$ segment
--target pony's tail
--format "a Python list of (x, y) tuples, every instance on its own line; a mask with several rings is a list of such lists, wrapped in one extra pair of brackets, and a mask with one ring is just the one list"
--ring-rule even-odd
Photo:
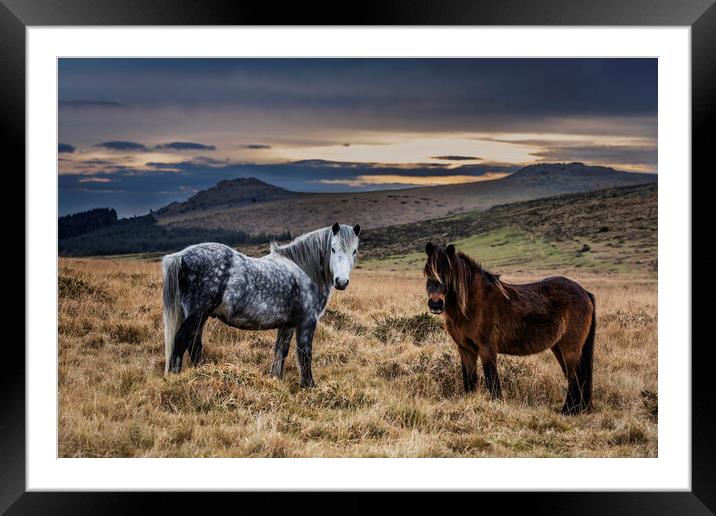
[(177, 253), (168, 255), (163, 258), (163, 313), (165, 344), (165, 372), (169, 371), (171, 357), (173, 352), (175, 336), (183, 320), (183, 315), (181, 307), (181, 295), (179, 285), (179, 272), (181, 268), (181, 254)]
[(589, 333), (584, 343), (580, 360), (578, 373), (581, 386), (584, 408), (588, 408), (591, 406), (592, 390), (593, 362), (593, 357), (596, 323), (596, 307), (594, 294), (587, 292), (592, 303), (593, 309)]

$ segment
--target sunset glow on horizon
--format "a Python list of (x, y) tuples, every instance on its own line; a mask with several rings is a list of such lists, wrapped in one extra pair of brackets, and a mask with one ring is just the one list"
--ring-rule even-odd
[(458, 184), (474, 182), (495, 180), (506, 176), (510, 174), (497, 172), (491, 173), (488, 172), (481, 176), (452, 175), (442, 176), (420, 176), (398, 175), (379, 175), (375, 176), (367, 175), (363, 175), (350, 179), (329, 179), (320, 180), (321, 183), (328, 184), (342, 184), (352, 186), (356, 186), (379, 185), (383, 184), (390, 185), (401, 184), (415, 186), (432, 186)]

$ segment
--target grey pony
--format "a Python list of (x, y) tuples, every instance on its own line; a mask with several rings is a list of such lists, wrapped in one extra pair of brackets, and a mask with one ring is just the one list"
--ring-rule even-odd
[(280, 378), (292, 338), (296, 333), (297, 351), (301, 387), (314, 386), (311, 368), (312, 342), (317, 323), (324, 311), (333, 288), (346, 289), (355, 260), (359, 241), (360, 227), (336, 224), (302, 235), (286, 245), (271, 244), (270, 254), (259, 258), (249, 257), (217, 242), (197, 244), (163, 258), (163, 305), (165, 340), (165, 372), (177, 373), (181, 371), (184, 353), (188, 350), (192, 365), (201, 361), (203, 327), (209, 317), (215, 317), (233, 327), (251, 330), (278, 329), (270, 374)]

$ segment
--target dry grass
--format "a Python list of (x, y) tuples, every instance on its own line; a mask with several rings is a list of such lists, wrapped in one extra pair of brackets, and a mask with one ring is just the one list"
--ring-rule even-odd
[[(211, 319), (205, 331), (205, 364), (164, 378), (160, 264), (156, 262), (60, 259), (59, 345), (59, 454), (63, 457), (290, 457), (451, 457), (545, 457), (657, 456), (657, 370), (656, 279), (633, 279), (626, 276), (584, 276), (576, 278), (597, 295), (599, 317), (595, 355), (595, 410), (590, 414), (567, 418), (559, 413), (566, 385), (551, 352), (524, 358), (498, 357), (505, 400), (491, 402), (483, 389), (470, 395), (463, 394), (457, 353), (432, 316), (425, 315), (424, 283), (419, 275), (355, 270), (349, 290), (334, 294), (314, 341), (314, 389), (299, 390), (293, 342), (284, 380), (268, 377), (274, 332), (249, 332), (233, 329)], [(524, 279), (504, 276), (507, 281)]]

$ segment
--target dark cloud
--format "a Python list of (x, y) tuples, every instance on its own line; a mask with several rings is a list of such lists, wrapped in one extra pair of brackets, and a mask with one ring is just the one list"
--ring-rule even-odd
[(410, 170), (425, 168), (444, 168), (445, 165), (433, 163), (404, 163), (398, 164), (392, 163), (336, 161), (320, 159), (307, 159), (290, 162), (290, 164), (303, 167), (335, 168), (348, 169), (360, 168), (362, 169), (383, 168), (393, 170), (401, 169)]
[(100, 143), (95, 145), (95, 147), (102, 147), (110, 150), (133, 151), (147, 151), (148, 149), (146, 146), (140, 143), (129, 141), (109, 141)]
[(80, 99), (78, 100), (60, 100), (58, 105), (62, 108), (110, 108), (108, 109), (124, 108), (128, 107), (127, 105), (119, 102), (113, 101), (89, 100), (85, 99)]
[(77, 166), (84, 169), (90, 168), (101, 167), (105, 167), (105, 171), (110, 167), (117, 168), (121, 168), (120, 164), (109, 160), (95, 159), (90, 159), (88, 160), (84, 160), (78, 163), (77, 162)]
[[(376, 128), (399, 123), (404, 126), (448, 127), (469, 121), (479, 123), (482, 119), (523, 120), (535, 117), (655, 115), (657, 108), (657, 60), (625, 58), (559, 59), (529, 58), (501, 59), (462, 58), (458, 59), (418, 59), (60, 59), (60, 92), (64, 97), (88, 98), (99, 95), (120, 97), (135, 105), (151, 108), (173, 106), (192, 109), (212, 106), (286, 115), (300, 114), (337, 119), (371, 121)], [(131, 75), (132, 81), (122, 80)]]
[(245, 148), (250, 149), (271, 149), (271, 145), (261, 144), (248, 144), (250, 145), (246, 145)]
[(295, 161), (289, 164), (291, 165), (303, 167), (336, 168), (357, 168), (355, 167), (369, 168), (375, 166), (376, 162), (357, 162), (335, 161), (320, 159), (305, 159)]
[(61, 153), (74, 153), (76, 149), (73, 145), (68, 144), (64, 143), (59, 143), (58, 146), (58, 152)]
[(176, 170), (182, 167), (189, 169), (190, 168), (206, 166), (213, 167), (233, 165), (238, 165), (241, 163), (233, 163), (227, 159), (219, 159), (203, 156), (199, 156), (191, 159), (176, 163), (168, 162), (147, 162), (146, 166), (156, 169), (167, 170)]
[(148, 162), (147, 161), (146, 166), (154, 169), (167, 170), (176, 169), (177, 164), (173, 163), (157, 162)]
[(116, 165), (116, 163), (111, 161), (98, 159), (89, 159), (91, 160), (86, 160), (82, 161), (82, 163), (90, 165)]
[(156, 145), (156, 149), (169, 150), (176, 150), (180, 151), (185, 150), (204, 150), (213, 151), (217, 148), (213, 145), (208, 145), (192, 142), (184, 142), (176, 141), (178, 142), (173, 142)]
[(480, 160), (483, 158), (472, 156), (450, 155), (443, 156), (435, 156), (430, 159), (453, 161), (470, 160)]

